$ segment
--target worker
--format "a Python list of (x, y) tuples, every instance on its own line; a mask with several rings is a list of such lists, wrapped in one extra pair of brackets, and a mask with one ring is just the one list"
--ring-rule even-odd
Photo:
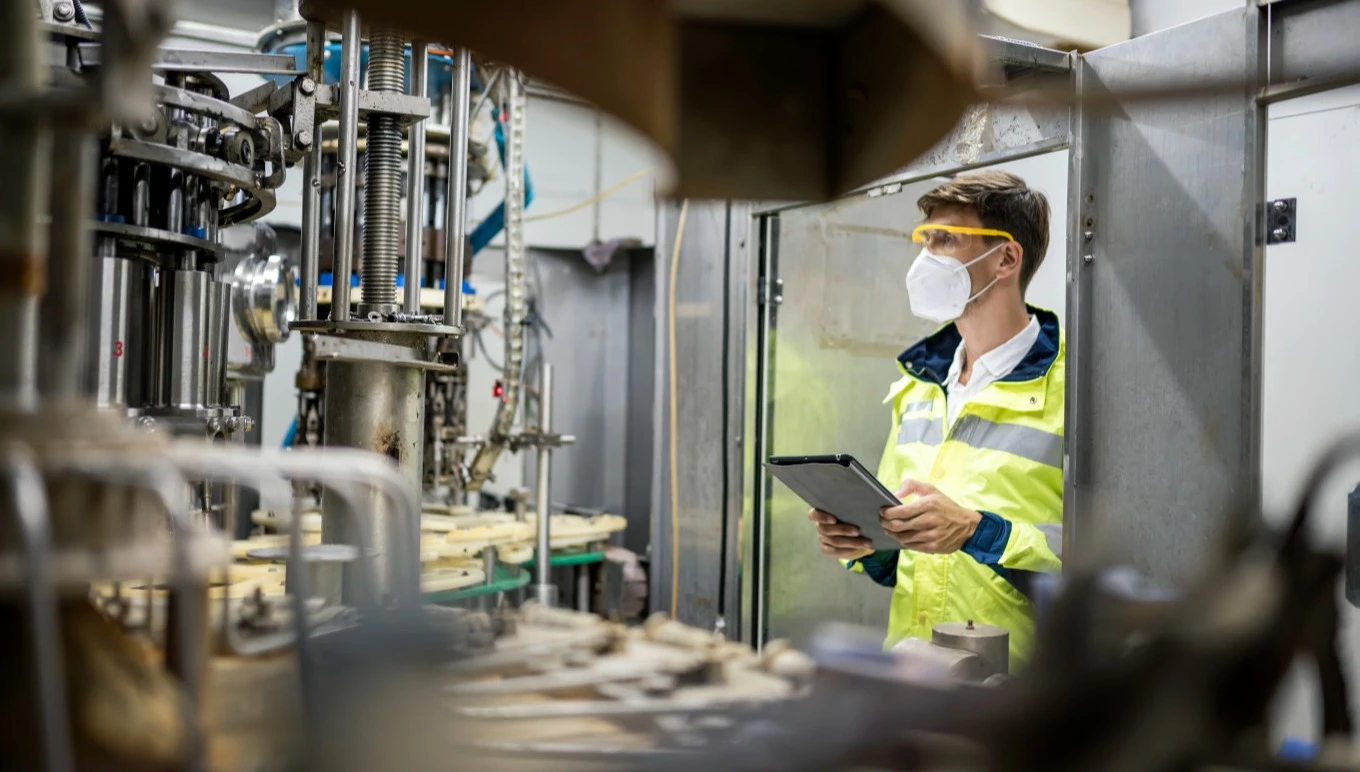
[(815, 508), (808, 515), (817, 526), (822, 551), (880, 584), (892, 587), (887, 647), (909, 637), (930, 639), (932, 627), (939, 622), (971, 620), (1008, 629), (1012, 667), (1025, 662), (1035, 634), (1029, 583), (1036, 573), (1060, 571), (1064, 441), (1064, 339), (1055, 313), (1025, 304), (1025, 291), (1043, 261), (1048, 244), (1050, 207), (1045, 196), (1011, 173), (989, 170), (959, 175), (922, 196), (917, 203), (926, 220), (911, 235), (922, 248), (906, 272), (906, 288), (913, 315), (944, 326), (899, 355), (901, 378), (893, 384), (884, 403), (892, 404), (892, 428), (878, 471), (879, 480), (896, 492), (901, 504), (881, 510), (879, 525), (901, 545), (901, 550), (873, 551), (859, 529)]

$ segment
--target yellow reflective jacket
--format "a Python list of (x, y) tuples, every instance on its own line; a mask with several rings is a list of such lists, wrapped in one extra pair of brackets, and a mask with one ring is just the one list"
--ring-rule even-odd
[(972, 620), (1009, 629), (1012, 668), (1027, 660), (1034, 636), (1033, 608), (1027, 592), (1034, 572), (1055, 573), (1061, 569), (1064, 421), (1065, 341), (1054, 312), (1030, 307), (1040, 324), (1039, 338), (1012, 373), (988, 386), (962, 407), (952, 426), (947, 426), (944, 382), (961, 337), (952, 323), (905, 351), (897, 360), (904, 376), (892, 386), (885, 403), (891, 402), (893, 427), (877, 475), (893, 491), (907, 478), (928, 482), (963, 507), (981, 512), (984, 519), (960, 552), (939, 555), (887, 550), (847, 563), (850, 570), (866, 574), (882, 585), (893, 586), (887, 647), (907, 637), (931, 638), (931, 628), (939, 622)]

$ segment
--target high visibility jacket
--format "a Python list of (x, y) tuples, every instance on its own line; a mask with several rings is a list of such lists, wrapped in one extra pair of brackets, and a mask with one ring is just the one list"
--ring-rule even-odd
[(847, 566), (893, 588), (887, 647), (907, 637), (930, 638), (935, 623), (972, 620), (1009, 629), (1012, 668), (1026, 661), (1034, 638), (1033, 606), (1027, 594), (1034, 572), (1058, 572), (1061, 568), (1064, 425), (1065, 341), (1055, 313), (1030, 307), (1040, 324), (1040, 335), (1026, 356), (1010, 374), (987, 386), (962, 407), (952, 425), (947, 425), (945, 380), (961, 337), (952, 323), (905, 351), (897, 360), (904, 376), (893, 385), (884, 403), (892, 403), (892, 429), (877, 475), (888, 488), (896, 491), (906, 478), (928, 482), (961, 506), (983, 513), (975, 533), (958, 553), (926, 554), (908, 550), (876, 552)]

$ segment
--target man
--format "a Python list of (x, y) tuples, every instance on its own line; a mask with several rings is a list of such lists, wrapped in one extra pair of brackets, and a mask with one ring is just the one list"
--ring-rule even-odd
[(822, 551), (881, 584), (893, 587), (887, 645), (907, 637), (930, 638), (935, 623), (972, 620), (1009, 629), (1012, 666), (1026, 661), (1035, 628), (1027, 583), (1033, 572), (1060, 571), (1063, 474), (1064, 342), (1055, 313), (1026, 305), (1023, 294), (1046, 255), (1050, 210), (1045, 196), (1014, 175), (999, 170), (963, 174), (925, 194), (917, 204), (927, 219), (912, 235), (923, 247), (906, 274), (908, 296), (914, 315), (946, 325), (908, 349), (897, 359), (903, 377), (890, 388), (893, 426), (877, 475), (904, 503), (881, 511), (880, 525), (901, 544), (902, 550), (873, 552), (857, 529), (815, 509), (808, 514), (819, 530)]

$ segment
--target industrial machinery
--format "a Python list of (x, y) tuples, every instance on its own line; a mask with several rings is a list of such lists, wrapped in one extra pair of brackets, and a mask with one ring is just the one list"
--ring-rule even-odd
[[(1285, 534), (1238, 533), (1221, 564), (1177, 601), (1114, 594), (1101, 571), (1074, 571), (1046, 606), (1039, 649), (1029, 671), (1009, 680), (1005, 633), (960, 619), (896, 653), (835, 629), (812, 640), (813, 660), (773, 640), (758, 652), (660, 616), (635, 629), (554, 607), (548, 555), (567, 529), (551, 529), (549, 453), (571, 440), (554, 430), (552, 366), (524, 373), (524, 82), (512, 68), (481, 83), (502, 124), (506, 148), (506, 376), (495, 420), (485, 437), (469, 436), (459, 403), (467, 188), (473, 61), (466, 49), (450, 52), (445, 172), (429, 173), (420, 130), (431, 112), (428, 45), (414, 41), (407, 82), (406, 35), (363, 22), (353, 10), (307, 20), (301, 72), (295, 55), (206, 53), (160, 48), (171, 14), (160, 0), (107, 0), (95, 28), (81, 2), (42, 2), (0, 9), (0, 428), (0, 640), (16, 673), (0, 687), (2, 758), (19, 769), (428, 769), (472, 762), (483, 768), (603, 764), (676, 769), (1046, 769), (1187, 770), (1209, 765), (1268, 769), (1256, 739), (1272, 695), (1295, 655), (1309, 657), (1323, 676), (1323, 730), (1339, 739), (1351, 732), (1334, 594), (1342, 558), (1304, 538), (1319, 479), (1360, 445), (1353, 441), (1322, 461)], [(492, 533), (529, 531), (528, 502), (457, 540), (457, 515), (422, 521), (422, 489), (479, 490), (502, 451), (537, 451), (536, 603), (478, 611), (426, 606), (430, 562), (461, 581), (504, 545)], [(237, 441), (247, 418), (228, 384), (268, 370), (271, 347), (293, 333), (307, 336), (301, 441), (288, 450), (244, 448)], [(289, 167), (301, 164), (305, 211), (297, 283), (262, 228), (227, 233), (264, 215)], [(223, 497), (250, 488), (282, 537), (234, 553)], [(217, 75), (238, 70), (273, 76), (259, 88), (231, 95)], [(331, 292), (323, 302), (323, 222), (333, 224)], [(436, 313), (420, 301), (443, 264), (445, 290)], [(515, 425), (536, 374), (537, 426)], [(338, 77), (324, 77), (330, 28), (340, 33)], [(442, 188), (443, 255), (428, 207)], [(334, 153), (334, 193), (324, 198), (327, 152)], [(363, 37), (369, 38), (367, 79), (360, 77)], [(305, 493), (320, 490), (320, 511), (309, 512)]]

